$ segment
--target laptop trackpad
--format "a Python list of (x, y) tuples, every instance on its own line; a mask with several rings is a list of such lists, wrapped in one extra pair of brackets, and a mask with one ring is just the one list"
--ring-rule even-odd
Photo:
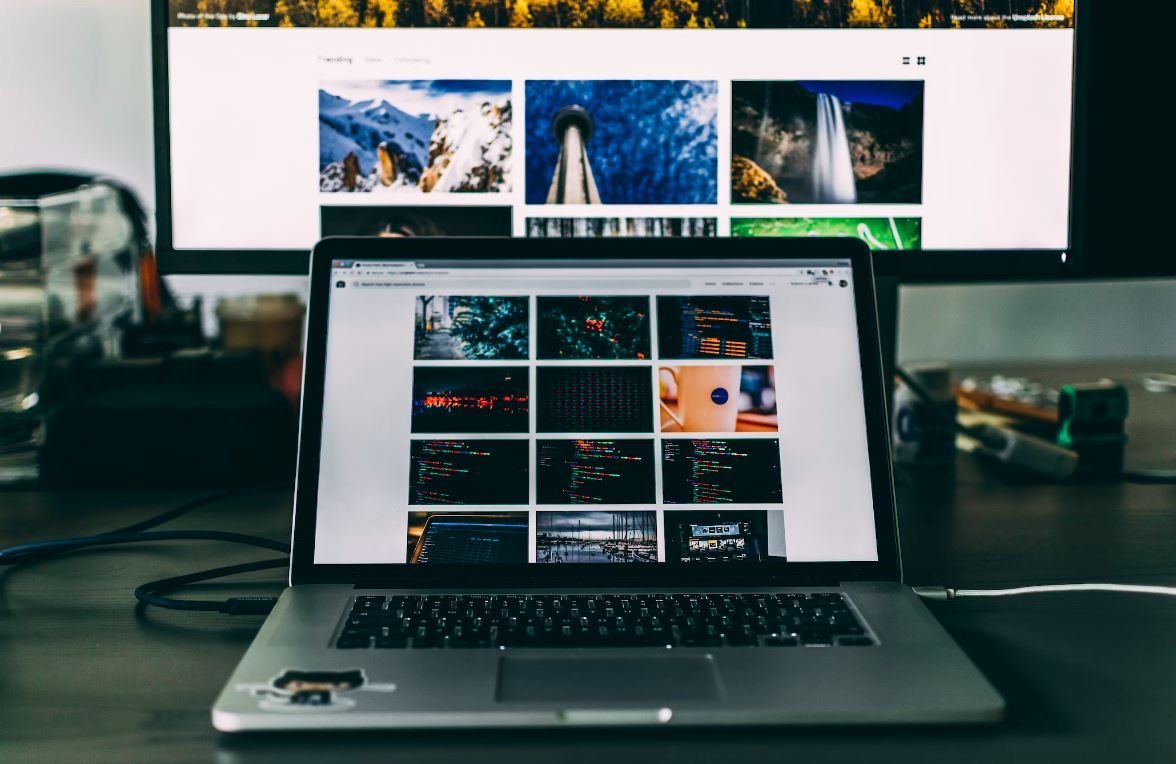
[(500, 659), (497, 700), (502, 701), (569, 703), (630, 703), (634, 702), (664, 704), (687, 701), (702, 702), (720, 700), (720, 686), (717, 668), (709, 656), (675, 656), (623, 657), (595, 656), (576, 657), (558, 656), (508, 656)]

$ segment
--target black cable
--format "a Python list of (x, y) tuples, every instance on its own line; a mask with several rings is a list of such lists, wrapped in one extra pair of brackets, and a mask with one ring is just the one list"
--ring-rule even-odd
[(895, 366), (895, 372), (900, 379), (923, 403), (935, 404), (937, 402), (929, 392), (908, 372), (900, 366)]
[(1130, 483), (1153, 485), (1176, 485), (1176, 471), (1169, 471), (1157, 470), (1153, 471), (1143, 470), (1137, 470), (1133, 471), (1124, 471), (1121, 476), (1124, 481)]
[(216, 531), (162, 531), (141, 533), (108, 533), (85, 537), (80, 537), (22, 544), (0, 550), (0, 566), (10, 566), (26, 562), (28, 557), (38, 558), (88, 547), (167, 540), (210, 540), (254, 546), (289, 553), (289, 547), (287, 543), (239, 533)]
[[(212, 540), (265, 548), (289, 554), (290, 544), (251, 535), (221, 531), (145, 531), (214, 502), (260, 489), (247, 489), (221, 492), (200, 497), (141, 521), (118, 529), (93, 535), (28, 543), (0, 549), (0, 567), (32, 563), (86, 548), (132, 543), (174, 540)], [(269, 613), (277, 598), (263, 597), (231, 598), (224, 602), (178, 600), (160, 596), (154, 592), (180, 587), (184, 585), (247, 572), (289, 566), (288, 557), (212, 569), (154, 581), (137, 587), (134, 594), (141, 603), (163, 608), (196, 611), (224, 612), (231, 615)]]
[(246, 614), (268, 614), (278, 599), (271, 597), (253, 597), (231, 598), (224, 602), (196, 600), (183, 600), (160, 596), (158, 592), (174, 589), (191, 584), (243, 573), (289, 566), (289, 558), (278, 558), (215, 568), (145, 583), (134, 590), (135, 599), (146, 605), (167, 609), (226, 613), (231, 615)]
[(200, 508), (226, 499), (249, 494), (263, 489), (235, 489), (205, 495), (188, 501), (166, 511), (142, 521), (108, 532), (111, 533), (131, 533), (145, 531)]
[[(237, 496), (246, 496), (260, 490), (273, 490), (268, 488), (248, 488), (222, 491), (200, 496), (144, 520), (90, 536), (84, 536), (53, 541), (75, 541), (90, 540), (97, 537), (110, 537), (120, 534), (133, 534), (156, 527), (202, 507)], [(13, 551), (30, 546), (28, 544), (0, 550), (0, 565), (27, 564), (37, 562), (94, 545), (89, 543), (77, 545), (62, 545), (37, 550), (30, 548), (25, 549), (15, 558), (10, 557)]]

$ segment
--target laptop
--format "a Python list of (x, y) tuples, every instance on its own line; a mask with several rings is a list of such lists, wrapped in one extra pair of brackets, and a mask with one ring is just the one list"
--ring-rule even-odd
[(863, 243), (848, 239), (334, 239), (323, 240), (313, 251), (290, 582), (216, 702), (211, 717), (218, 730), (982, 722), (1000, 718), (1004, 702), (901, 579), (871, 260)]

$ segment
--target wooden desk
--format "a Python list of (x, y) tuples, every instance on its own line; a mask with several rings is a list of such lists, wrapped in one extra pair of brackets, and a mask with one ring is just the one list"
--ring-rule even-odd
[[(1066, 594), (991, 600), (961, 600), (933, 605), (934, 612), (1009, 701), (1009, 720), (991, 728), (805, 730), (468, 732), (231, 737), (217, 734), (210, 725), (208, 708), (260, 624), (259, 617), (135, 610), (131, 592), (135, 585), (162, 576), (267, 557), (269, 552), (209, 543), (165, 542), (92, 552), (0, 573), (0, 762), (286, 762), (336, 760), (568, 762), (641, 761), (857, 762), (1139, 762), (1176, 760), (1176, 599), (1132, 595)], [(1010, 479), (961, 456), (955, 474), (902, 472), (898, 483), (904, 563), (911, 583), (978, 587), (1031, 582), (1088, 581), (1176, 582), (1176, 487), (1111, 484), (1054, 486)], [(0, 544), (92, 532), (124, 525), (175, 504), (191, 495), (0, 492)], [(1176, 395), (1146, 394), (1137, 383), (1141, 367), (1078, 369), (1019, 369), (1056, 381), (1090, 380), (1111, 372), (1133, 382), (1128, 462), (1139, 469), (1176, 465)], [(270, 493), (226, 501), (174, 522), (176, 528), (215, 528), (283, 538), (289, 533), (290, 496)], [(272, 572), (193, 592), (215, 597), (280, 591), (280, 573)]]

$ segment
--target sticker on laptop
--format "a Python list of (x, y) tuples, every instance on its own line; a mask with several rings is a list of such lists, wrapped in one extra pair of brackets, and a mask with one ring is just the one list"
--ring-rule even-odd
[(258, 700), (260, 710), (282, 712), (343, 711), (355, 707), (357, 701), (349, 694), (359, 691), (391, 693), (397, 689), (394, 683), (373, 683), (368, 681), (362, 669), (314, 671), (295, 669), (286, 669), (266, 683), (239, 684), (234, 688), (240, 692), (248, 692)]

